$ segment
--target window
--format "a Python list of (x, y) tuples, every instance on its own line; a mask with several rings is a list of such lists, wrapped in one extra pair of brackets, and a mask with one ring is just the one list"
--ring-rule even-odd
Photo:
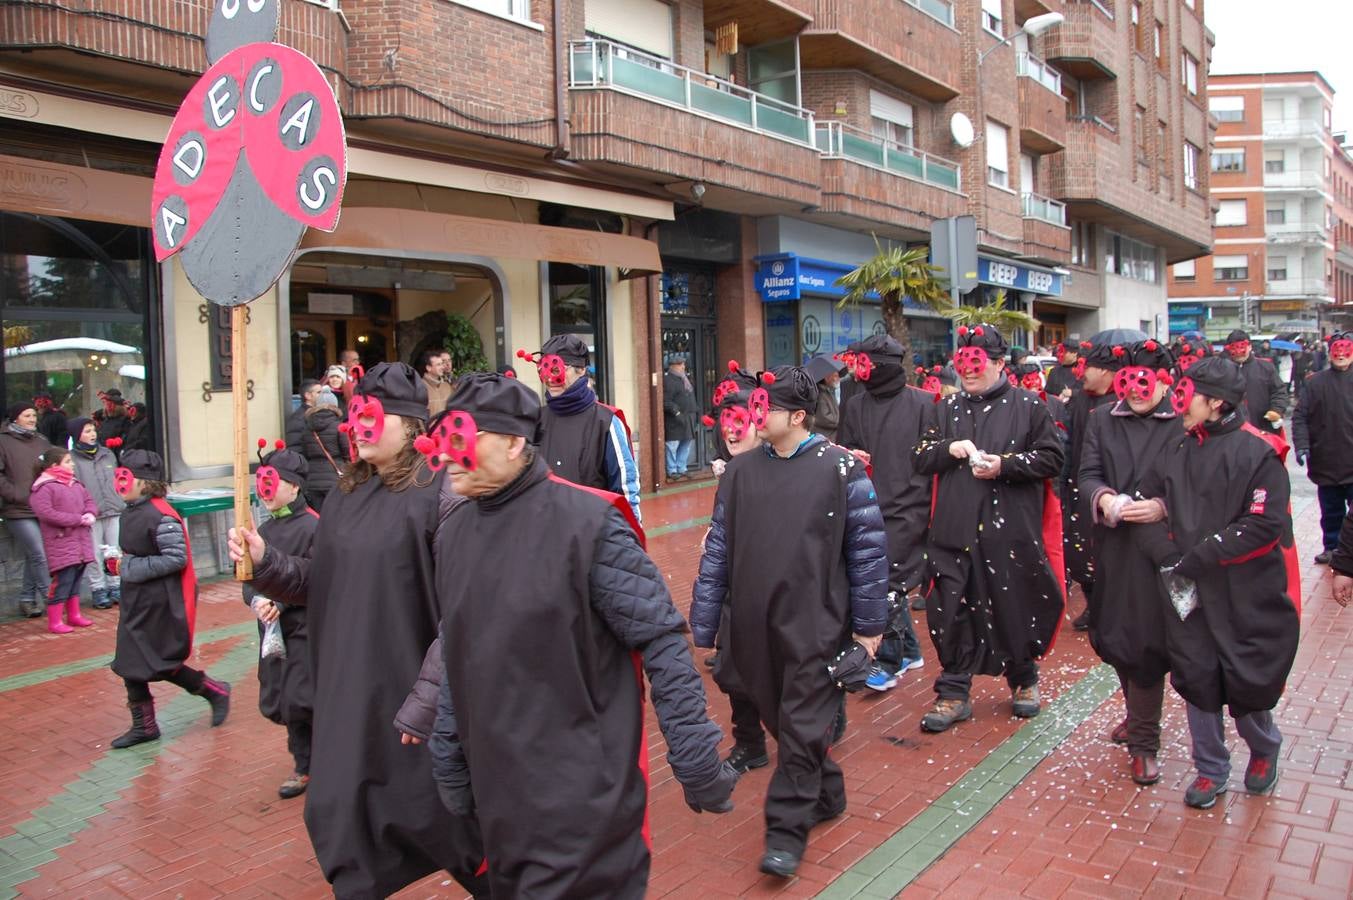
[(549, 308), (549, 335), (574, 334), (581, 338), (592, 350), (592, 360), (596, 370), (595, 378), (598, 396), (604, 400), (610, 393), (609, 348), (607, 323), (610, 317), (607, 310), (606, 270), (599, 266), (582, 266), (552, 262), (548, 264)]
[(1175, 281), (1186, 282), (1193, 282), (1196, 278), (1196, 260), (1187, 260), (1173, 265), (1173, 274)]
[(1245, 152), (1242, 148), (1238, 150), (1218, 150), (1213, 152), (1211, 162), (1211, 171), (1215, 173), (1221, 172), (1236, 173), (1245, 171)]
[(1157, 250), (1154, 246), (1111, 232), (1106, 232), (1105, 249), (1105, 270), (1126, 278), (1151, 283), (1156, 281)]
[(458, 4), (485, 12), (525, 22), (529, 21), (529, 0), (450, 0)]
[(871, 126), (874, 136), (908, 147), (914, 146), (914, 132), (913, 128), (914, 110), (911, 104), (898, 100), (871, 89), (870, 94)]
[(1184, 0), (1184, 4), (1187, 8), (1191, 9), (1195, 9), (1195, 0)]
[(1285, 160), (1284, 151), (1280, 150), (1264, 150), (1264, 171), (1268, 174), (1282, 174), (1285, 170)]
[(1279, 204), (1266, 206), (1265, 219), (1267, 225), (1281, 225), (1286, 224), (1286, 211), (1285, 206)]
[(1141, 24), (1141, 5), (1140, 0), (1133, 0), (1130, 12), (1130, 17), (1133, 34), (1134, 45), (1137, 50), (1143, 52), (1145, 51), (1146, 33)]
[[(5, 326), (6, 348), (0, 371), (0, 397), (6, 405), (22, 399), (27, 403), (39, 390), (50, 393), (55, 409), (71, 419), (106, 409), (100, 394), (117, 388), (127, 405), (118, 407), (114, 416), (126, 416), (129, 405), (144, 403), (153, 446), (159, 451), (162, 420), (156, 403), (161, 387), (155, 380), (157, 339), (151, 329), (158, 318), (153, 277), (156, 268), (148, 229), (24, 213), (0, 212), (0, 316)], [(108, 419), (106, 436), (118, 436), (127, 425), (124, 417), (119, 424)], [(205, 330), (199, 346), (206, 350)]]
[(1153, 45), (1154, 55), (1160, 65), (1163, 67), (1164, 55), (1164, 44), (1163, 25), (1157, 21), (1154, 26), (1153, 39)]
[(1288, 279), (1287, 268), (1287, 260), (1285, 256), (1270, 256), (1267, 261), (1266, 274), (1267, 281), (1284, 281)]
[(1144, 163), (1149, 157), (1150, 139), (1144, 123), (1146, 112), (1145, 108), (1137, 105), (1134, 111), (1134, 127), (1139, 153), (1139, 157)]
[(1198, 177), (1199, 159), (1201, 152), (1199, 148), (1186, 140), (1184, 144), (1184, 183), (1187, 188), (1197, 190), (1199, 186)]
[(1220, 200), (1214, 223), (1218, 227), (1239, 226), (1247, 224), (1247, 201), (1240, 199)]
[(1182, 82), (1188, 93), (1196, 96), (1198, 92), (1198, 61), (1185, 51), (1182, 55)]
[(1244, 98), (1239, 96), (1209, 97), (1209, 109), (1217, 118), (1221, 122), (1241, 122), (1244, 117)]
[(1003, 37), (1002, 26), (1002, 0), (982, 0), (982, 24), (984, 28), (998, 37)]
[(987, 158), (987, 171), (988, 183), (1003, 188), (1009, 188), (1008, 128), (993, 121), (988, 120), (986, 126)]
[(1158, 121), (1157, 136), (1157, 160), (1160, 174), (1162, 178), (1171, 178), (1170, 169), (1168, 163), (1170, 156), (1168, 149), (1167, 126), (1164, 121)]
[(800, 103), (799, 84), (799, 63), (797, 38), (748, 48), (748, 68), (750, 87), (754, 90), (796, 107)]
[(1074, 221), (1070, 223), (1071, 235), (1071, 264), (1092, 268), (1094, 260), (1091, 225), (1085, 222)]
[(1248, 257), (1244, 255), (1225, 256), (1219, 255), (1213, 257), (1214, 267), (1214, 281), (1241, 281), (1248, 280)]

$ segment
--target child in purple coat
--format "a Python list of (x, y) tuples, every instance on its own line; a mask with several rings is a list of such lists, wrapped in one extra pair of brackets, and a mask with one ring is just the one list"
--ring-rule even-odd
[[(48, 631), (54, 634), (71, 633), (74, 627), (86, 627), (94, 624), (80, 614), (79, 583), (85, 567), (95, 559), (91, 529), (97, 517), (97, 508), (91, 495), (75, 477), (75, 465), (68, 450), (51, 447), (40, 456), (30, 496), (30, 504), (39, 523), (44, 548), (52, 580), (47, 599)], [(62, 621), (62, 604), (66, 617)]]

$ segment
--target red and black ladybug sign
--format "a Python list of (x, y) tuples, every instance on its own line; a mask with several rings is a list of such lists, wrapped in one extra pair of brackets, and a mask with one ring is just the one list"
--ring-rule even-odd
[(232, 306), (250, 302), (267, 291), (288, 268), (307, 226), (332, 232), (337, 226), (347, 171), (344, 125), (333, 92), (318, 66), (307, 55), (276, 42), (281, 0), (218, 0), (205, 40), (209, 67), (182, 102), (158, 160), (152, 198), (152, 228), (157, 261), (178, 253), (192, 286), (213, 303)]

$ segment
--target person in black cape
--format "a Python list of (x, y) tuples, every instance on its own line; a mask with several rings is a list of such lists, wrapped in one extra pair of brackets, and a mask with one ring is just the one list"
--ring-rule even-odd
[[(576, 484), (601, 489), (624, 496), (631, 506), (636, 519), (642, 522), (638, 471), (631, 451), (629, 429), (622, 412), (617, 408), (600, 403), (588, 380), (589, 348), (578, 336), (567, 334), (550, 337), (534, 355), (518, 350), (518, 357), (536, 363), (547, 394), (542, 416), (543, 436), (539, 451), (552, 473)], [(563, 366), (550, 366), (556, 357)]]
[(1283, 416), (1287, 411), (1289, 400), (1286, 388), (1273, 362), (1255, 356), (1249, 334), (1242, 330), (1238, 329), (1231, 331), (1226, 340), (1225, 348), (1228, 356), (1240, 369), (1246, 384), (1245, 396), (1241, 408), (1249, 423), (1261, 431), (1274, 432), (1281, 430)]
[(124, 454), (116, 482), (127, 505), (118, 522), (121, 555), (104, 561), (110, 573), (121, 577), (122, 595), (112, 670), (124, 680), (132, 722), (131, 729), (111, 741), (112, 748), (121, 749), (160, 738), (149, 682), (167, 681), (208, 701), (213, 728), (224, 723), (229, 711), (230, 685), (184, 664), (191, 654), (197, 598), (197, 585), (185, 521), (166, 499), (167, 489), (163, 460), (153, 451), (135, 450)]
[(1053, 367), (1047, 375), (1046, 390), (1049, 396), (1065, 401), (1069, 399), (1081, 382), (1081, 375), (1077, 373), (1077, 364), (1080, 358), (1080, 345), (1075, 343), (1068, 344), (1058, 343), (1055, 352), (1058, 359), (1058, 365)]
[(423, 452), (445, 462), (454, 491), (470, 500), (456, 509), (437, 538), (439, 558), (455, 557), (457, 564), (439, 567), (435, 575), (442, 614), (445, 676), (429, 746), (441, 798), (456, 814), (476, 816), (482, 828), (492, 896), (544, 898), (642, 897), (647, 888), (650, 855), (643, 676), (648, 676), (656, 716), (668, 747), (668, 761), (693, 811), (729, 812), (737, 773), (719, 757), (720, 731), (706, 716), (706, 696), (685, 637), (686, 625), (670, 598), (664, 577), (642, 548), (642, 535), (624, 498), (554, 478), (536, 453), (541, 402), (517, 380), (484, 372), (461, 378), (445, 415), (419, 443)]
[(1124, 696), (1127, 717), (1111, 732), (1113, 742), (1128, 745), (1133, 781), (1144, 786), (1158, 782), (1160, 775), (1158, 760), (1165, 675), (1170, 667), (1165, 641), (1166, 610), (1155, 587), (1156, 567), (1137, 547), (1131, 522), (1121, 518), (1125, 503), (1134, 499), (1146, 470), (1168, 444), (1178, 438), (1180, 428), (1170, 399), (1175, 361), (1172, 353), (1153, 339), (1129, 346), (1122, 385), (1116, 384), (1117, 404), (1097, 407), (1090, 413), (1078, 481), (1092, 515), (1091, 544), (1096, 575), (1089, 601), (1089, 641), (1100, 657), (1116, 669)]
[(1293, 414), (1293, 439), (1297, 462), (1306, 467), (1308, 478), (1317, 486), (1317, 497), (1321, 513), (1322, 551), (1314, 558), (1317, 564), (1327, 564), (1338, 545), (1340, 530), (1353, 502), (1353, 332), (1337, 332), (1329, 337), (1330, 368), (1311, 376), (1305, 384), (1301, 399)]
[[(294, 760), (293, 774), (280, 785), (278, 795), (285, 800), (304, 794), (309, 781), (313, 708), (313, 689), (309, 669), (306, 607), (273, 600), (258, 591), (252, 582), (242, 583), (243, 600), (259, 621), (259, 635), (262, 642), (267, 627), (276, 621), (280, 630), (285, 654), (263, 656), (259, 662), (259, 709), (264, 717), (286, 728), (288, 749)], [(266, 442), (262, 442), (256, 492), (271, 517), (258, 528), (259, 537), (282, 554), (310, 559), (319, 522), (318, 515), (308, 504), (304, 495), (309, 466), (304, 456), (281, 441), (271, 453), (261, 454)]]
[(1037, 395), (1010, 385), (1005, 372), (1006, 342), (993, 325), (960, 326), (955, 361), (963, 388), (940, 403), (934, 418), (914, 450), (917, 471), (937, 477), (926, 559), (934, 586), (926, 606), (928, 628), (943, 670), (935, 682), (936, 703), (920, 722), (924, 730), (937, 733), (971, 717), (971, 680), (974, 675), (1004, 675), (1012, 692), (1012, 713), (1027, 718), (1040, 713), (1037, 660), (1050, 651), (1060, 623), (1065, 601), (1061, 559), (1060, 512), (1050, 481), (1063, 469), (1064, 452), (1050, 413)]
[(829, 441), (835, 443), (837, 439), (843, 401), (838, 401), (837, 391), (848, 368), (843, 362), (826, 354), (819, 354), (808, 360), (803, 367), (816, 380), (818, 388), (818, 402), (812, 417), (812, 431), (823, 436)]
[(1247, 423), (1243, 411), (1247, 381), (1239, 368), (1227, 359), (1209, 357), (1193, 364), (1175, 392), (1186, 433), (1178, 435), (1156, 459), (1140, 485), (1141, 500), (1125, 508), (1124, 519), (1138, 523), (1137, 538), (1168, 581), (1182, 579), (1196, 586), (1196, 607), (1182, 620), (1172, 605), (1165, 616), (1171, 683), (1185, 700), (1197, 776), (1184, 794), (1187, 806), (1208, 809), (1227, 788), (1231, 757), (1225, 743), (1222, 709), (1228, 708), (1251, 753), (1244, 784), (1251, 793), (1265, 793), (1276, 784), (1281, 736), (1272, 716), (1295, 658), (1299, 635), (1300, 574), (1296, 563), (1289, 501), (1290, 485), (1284, 462), (1287, 446), (1271, 431), (1266, 434)]
[(849, 345), (846, 351), (864, 391), (850, 398), (841, 411), (838, 443), (852, 451), (868, 465), (884, 522), (888, 548), (890, 623), (866, 686), (879, 693), (894, 688), (901, 674), (924, 666), (920, 645), (912, 625), (908, 596), (928, 580), (924, 562), (924, 537), (929, 524), (932, 478), (915, 470), (912, 450), (935, 416), (935, 396), (909, 384), (901, 345), (890, 336), (876, 335)]
[(306, 793), (305, 822), (321, 868), (339, 899), (382, 897), (443, 868), (476, 897), (488, 896), (479, 829), (473, 819), (454, 816), (439, 803), (427, 754), (383, 735), (416, 678), (425, 652), (437, 636), (438, 623), (432, 538), (444, 513), (441, 480), (412, 445), (424, 429), (428, 394), (420, 376), (404, 363), (383, 363), (372, 368), (354, 387), (354, 407), (343, 428), (358, 447), (359, 460), (345, 468), (337, 489), (328, 495), (310, 559), (289, 555), (265, 543), (254, 530), (229, 533), (232, 560), (248, 552), (254, 560), (254, 588), (288, 605), (306, 605), (313, 701), (311, 782)]
[(1068, 587), (1071, 581), (1079, 584), (1088, 606), (1071, 623), (1077, 631), (1087, 630), (1089, 617), (1088, 599), (1093, 591), (1094, 567), (1090, 537), (1093, 512), (1078, 483), (1082, 454), (1088, 430), (1089, 416), (1094, 409), (1115, 403), (1117, 399), (1113, 390), (1114, 379), (1126, 362), (1126, 348), (1122, 345), (1082, 342), (1081, 357), (1085, 364), (1081, 383), (1067, 404), (1067, 456), (1062, 489), (1063, 539)]
[(817, 384), (803, 368), (782, 366), (766, 374), (749, 402), (764, 448), (735, 457), (728, 464), (717, 489), (715, 507), (693, 590), (690, 618), (696, 647), (713, 646), (726, 601), (730, 612), (730, 651), (737, 671), (779, 749), (765, 804), (766, 844), (761, 871), (790, 878), (798, 869), (811, 827), (844, 813), (846, 798), (842, 771), (827, 754), (842, 699), (826, 666), (854, 637), (873, 656), (887, 622), (887, 546), (878, 502), (862, 463), (845, 450), (808, 431), (806, 422), (817, 402)]

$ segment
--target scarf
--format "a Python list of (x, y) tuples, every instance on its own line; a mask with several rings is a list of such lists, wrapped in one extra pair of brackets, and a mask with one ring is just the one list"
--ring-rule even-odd
[(889, 362), (877, 364), (869, 379), (860, 383), (869, 394), (880, 399), (886, 399), (896, 396), (906, 389), (908, 384), (905, 370), (899, 364)]
[(547, 399), (547, 405), (551, 411), (560, 416), (571, 416), (579, 414), (591, 408), (598, 401), (595, 393), (591, 388), (586, 377), (581, 377), (558, 396), (551, 395)]
[(72, 447), (73, 452), (78, 453), (91, 460), (94, 460), (100, 448), (97, 443), (91, 444), (76, 442)]
[(54, 465), (44, 469), (41, 477), (55, 481), (62, 485), (67, 486), (73, 483), (75, 477), (74, 473), (58, 465)]
[(22, 438), (30, 438), (37, 433), (37, 429), (26, 429), (16, 423), (11, 421), (7, 427), (10, 432)]

